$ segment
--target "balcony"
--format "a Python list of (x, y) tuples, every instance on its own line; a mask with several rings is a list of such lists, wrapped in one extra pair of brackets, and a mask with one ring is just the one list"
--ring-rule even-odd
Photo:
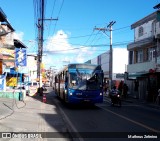
[(141, 63), (131, 64), (127, 65), (127, 71), (128, 73), (143, 72), (149, 72), (150, 69), (155, 69), (156, 68), (156, 64), (155, 61), (151, 61), (149, 62), (145, 62)]
[(15, 46), (11, 44), (6, 44), (0, 43), (0, 48), (13, 49), (11, 50), (15, 49)]
[(154, 43), (154, 37), (148, 37), (150, 38), (145, 38), (145, 39), (134, 42), (133, 42), (129, 44), (128, 43), (127, 49), (129, 50), (133, 50), (131, 49), (143, 46), (147, 46), (149, 44)]

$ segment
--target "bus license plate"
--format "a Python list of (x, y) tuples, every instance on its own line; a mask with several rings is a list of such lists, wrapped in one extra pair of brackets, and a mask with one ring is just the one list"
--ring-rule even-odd
[(86, 100), (88, 99), (84, 100), (86, 102), (90, 102), (90, 100)]

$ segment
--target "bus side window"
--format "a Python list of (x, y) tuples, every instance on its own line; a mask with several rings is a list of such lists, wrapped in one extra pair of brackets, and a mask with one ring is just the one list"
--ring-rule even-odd
[(65, 88), (67, 88), (68, 84), (68, 71), (66, 71), (65, 74)]
[(66, 71), (64, 75), (65, 79), (65, 82), (68, 82), (68, 71)]
[(55, 83), (57, 83), (57, 75), (55, 78)]

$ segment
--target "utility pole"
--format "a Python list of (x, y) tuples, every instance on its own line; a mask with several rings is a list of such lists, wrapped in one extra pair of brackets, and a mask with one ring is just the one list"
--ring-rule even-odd
[(44, 0), (41, 1), (41, 5), (42, 9), (40, 15), (42, 16), (40, 18), (43, 20), (38, 19), (38, 26), (37, 24), (38, 30), (38, 48), (37, 63), (37, 77), (39, 81), (39, 90), (40, 96), (42, 94), (40, 90), (41, 84), (41, 79), (40, 81), (41, 77), (41, 74), (40, 69), (41, 71), (40, 67), (41, 68), (42, 57), (43, 47), (43, 31), (44, 27), (43, 29), (44, 23), (43, 24), (44, 15)]
[(43, 39), (44, 25), (44, 20), (59, 20), (57, 19), (51, 19), (53, 18), (49, 19), (45, 19), (44, 16), (44, 0), (42, 0), (41, 6), (42, 8), (42, 10), (40, 14), (41, 16), (38, 20), (38, 26), (37, 24), (38, 30), (38, 48), (37, 63), (37, 77), (39, 81), (39, 90), (41, 86), (41, 65), (42, 61), (43, 47)]
[[(113, 57), (112, 42), (112, 26), (117, 22), (115, 21), (111, 21), (107, 26), (107, 28), (96, 28), (96, 27), (93, 29), (101, 31), (106, 35), (109, 37), (110, 41), (110, 47), (109, 62), (109, 74), (110, 86), (111, 89), (112, 85), (112, 80), (113, 66)], [(110, 35), (107, 35), (106, 32), (107, 31), (111, 32), (110, 33)]]

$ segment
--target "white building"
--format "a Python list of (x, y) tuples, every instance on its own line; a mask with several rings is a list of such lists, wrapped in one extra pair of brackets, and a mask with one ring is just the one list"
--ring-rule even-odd
[(27, 55), (27, 65), (25, 68), (24, 66), (23, 73), (25, 73), (27, 77), (26, 76), (24, 81), (36, 81), (37, 77), (37, 60), (35, 55)]
[(127, 49), (129, 52), (129, 60), (127, 68), (128, 76), (128, 83), (130, 86), (130, 91), (136, 98), (143, 99), (153, 102), (156, 100), (157, 95), (157, 91), (160, 87), (160, 35), (160, 20), (159, 22), (160, 11), (158, 10), (134, 23), (131, 25), (131, 29), (134, 29), (134, 42), (129, 44), (128, 43)]
[[(118, 80), (121, 78), (116, 78), (117, 74), (124, 74), (124, 73), (126, 70), (126, 66), (128, 62), (128, 52), (126, 48), (113, 48), (113, 65), (112, 63), (113, 68), (112, 73), (113, 71), (112, 78), (114, 80)], [(109, 51), (108, 51), (104, 53), (90, 60), (89, 60), (91, 64), (96, 64), (101, 65), (102, 69), (103, 69), (104, 75), (105, 78), (109, 78)]]

